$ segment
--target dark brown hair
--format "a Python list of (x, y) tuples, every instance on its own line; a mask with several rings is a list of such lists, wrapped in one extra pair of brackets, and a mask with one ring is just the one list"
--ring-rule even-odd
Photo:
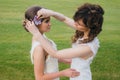
[[(101, 6), (95, 4), (85, 3), (85, 4), (78, 8), (78, 9), (75, 13), (73, 17), (74, 21), (77, 21), (82, 20), (86, 27), (90, 29), (90, 32), (87, 39), (82, 40), (82, 43), (86, 43), (91, 41), (102, 31), (103, 17), (104, 11)], [(83, 32), (76, 30), (75, 34), (72, 39), (72, 41), (73, 43), (77, 41), (78, 38), (82, 38), (84, 34)]]
[[(23, 26), (26, 31), (28, 31), (25, 27), (27, 20), (29, 21), (33, 21), (33, 20), (35, 16), (36, 14), (37, 16), (37, 12), (41, 9), (43, 8), (39, 6), (33, 6), (29, 8), (25, 11), (25, 12), (24, 18), (26, 19), (23, 21)], [(40, 20), (43, 21), (43, 20), (44, 19)]]

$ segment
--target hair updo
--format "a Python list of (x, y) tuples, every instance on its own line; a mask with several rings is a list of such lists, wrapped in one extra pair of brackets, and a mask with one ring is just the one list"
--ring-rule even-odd
[[(78, 9), (75, 13), (73, 17), (74, 21), (77, 21), (82, 20), (86, 27), (90, 29), (90, 31), (87, 39), (82, 40), (82, 43), (86, 43), (91, 41), (102, 31), (103, 17), (104, 11), (101, 6), (93, 4), (87, 3), (85, 3), (85, 4), (78, 8)], [(72, 41), (73, 43), (77, 41), (78, 38), (82, 38), (84, 34), (83, 32), (76, 30), (75, 35), (73, 37)]]
[[(28, 8), (25, 12), (24, 18), (26, 19), (23, 21), (23, 26), (26, 31), (28, 31), (25, 27), (27, 21), (33, 21), (34, 17), (36, 16), (38, 11), (43, 8), (39, 6), (33, 6), (29, 8)], [(44, 18), (40, 20), (42, 21), (41, 22), (45, 19)]]

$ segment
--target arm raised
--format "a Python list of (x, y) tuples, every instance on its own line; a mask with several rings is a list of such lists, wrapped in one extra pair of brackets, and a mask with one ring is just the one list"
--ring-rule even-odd
[(36, 40), (37, 38), (40, 43), (41, 41), (41, 46), (44, 48), (47, 53), (54, 57), (59, 58), (65, 58), (63, 59), (67, 58), (71, 58), (78, 57), (87, 56), (91, 54), (93, 54), (89, 46), (85, 45), (81, 45), (75, 48), (71, 48), (60, 50), (58, 51), (53, 48), (43, 37), (41, 33), (39, 31), (34, 24), (34, 22), (28, 22), (26, 25), (26, 27), (32, 35), (36, 37)]
[(42, 18), (52, 16), (58, 20), (63, 22), (69, 26), (73, 29), (76, 29), (75, 24), (73, 19), (69, 18), (66, 16), (60, 13), (47, 9), (43, 9), (45, 8), (42, 9), (37, 12), (37, 16), (40, 18)]

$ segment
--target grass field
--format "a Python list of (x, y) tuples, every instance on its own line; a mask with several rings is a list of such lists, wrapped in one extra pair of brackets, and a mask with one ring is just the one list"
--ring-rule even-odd
[[(104, 19), (103, 30), (99, 37), (101, 44), (100, 43), (101, 46), (98, 53), (93, 62), (91, 65), (91, 68), (93, 76), (93, 80), (119, 80), (120, 78), (120, 53), (119, 55), (120, 49), (120, 19), (119, 21), (120, 15), (120, 0), (0, 0), (0, 80), (34, 80), (33, 67), (33, 66), (30, 61), (29, 51), (31, 47), (31, 35), (25, 31), (21, 25), (23, 20), (24, 12), (28, 7), (34, 5), (38, 5), (57, 11), (62, 13), (72, 18), (73, 15), (78, 6), (86, 2), (94, 3), (99, 4), (104, 8), (105, 12)], [(73, 35), (74, 31), (73, 31), (67, 27), (66, 26), (66, 25), (54, 19), (52, 19), (52, 29), (49, 33), (45, 34), (50, 38), (54, 40), (58, 46), (58, 49), (61, 49), (71, 47), (71, 36)], [(64, 64), (60, 64), (60, 70), (61, 70), (66, 68), (70, 66)], [(61, 80), (70, 80), (67, 78), (62, 76)]]

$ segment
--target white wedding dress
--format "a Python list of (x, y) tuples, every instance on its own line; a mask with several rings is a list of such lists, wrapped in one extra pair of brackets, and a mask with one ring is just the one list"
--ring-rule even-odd
[(75, 42), (77, 43), (73, 43), (72, 46), (74, 48), (78, 46), (79, 45), (88, 45), (93, 53), (93, 56), (87, 59), (86, 60), (79, 57), (75, 58), (72, 59), (71, 68), (75, 69), (80, 72), (80, 76), (74, 78), (70, 78), (70, 80), (92, 80), (91, 70), (90, 69), (90, 65), (92, 62), (92, 61), (96, 54), (98, 50), (99, 46), (99, 39), (98, 41), (97, 37), (92, 41), (87, 43), (81, 44), (79, 44), (79, 42), (81, 39), (80, 38)]
[[(58, 60), (57, 59), (52, 57), (49, 55), (48, 56), (45, 62), (45, 66), (44, 73), (49, 73), (58, 72), (59, 71), (58, 66)], [(39, 43), (41, 42), (35, 41), (32, 42), (32, 47), (30, 53), (31, 57), (31, 61), (34, 65), (33, 61), (34, 63), (33, 59), (34, 61), (33, 57), (33, 53), (35, 48), (36, 47), (41, 44)], [(58, 49), (56, 47), (56, 45), (53, 41), (49, 39), (44, 35), (42, 36), (49, 41), (54, 49)], [(53, 80), (59, 80), (59, 78), (55, 79)]]

